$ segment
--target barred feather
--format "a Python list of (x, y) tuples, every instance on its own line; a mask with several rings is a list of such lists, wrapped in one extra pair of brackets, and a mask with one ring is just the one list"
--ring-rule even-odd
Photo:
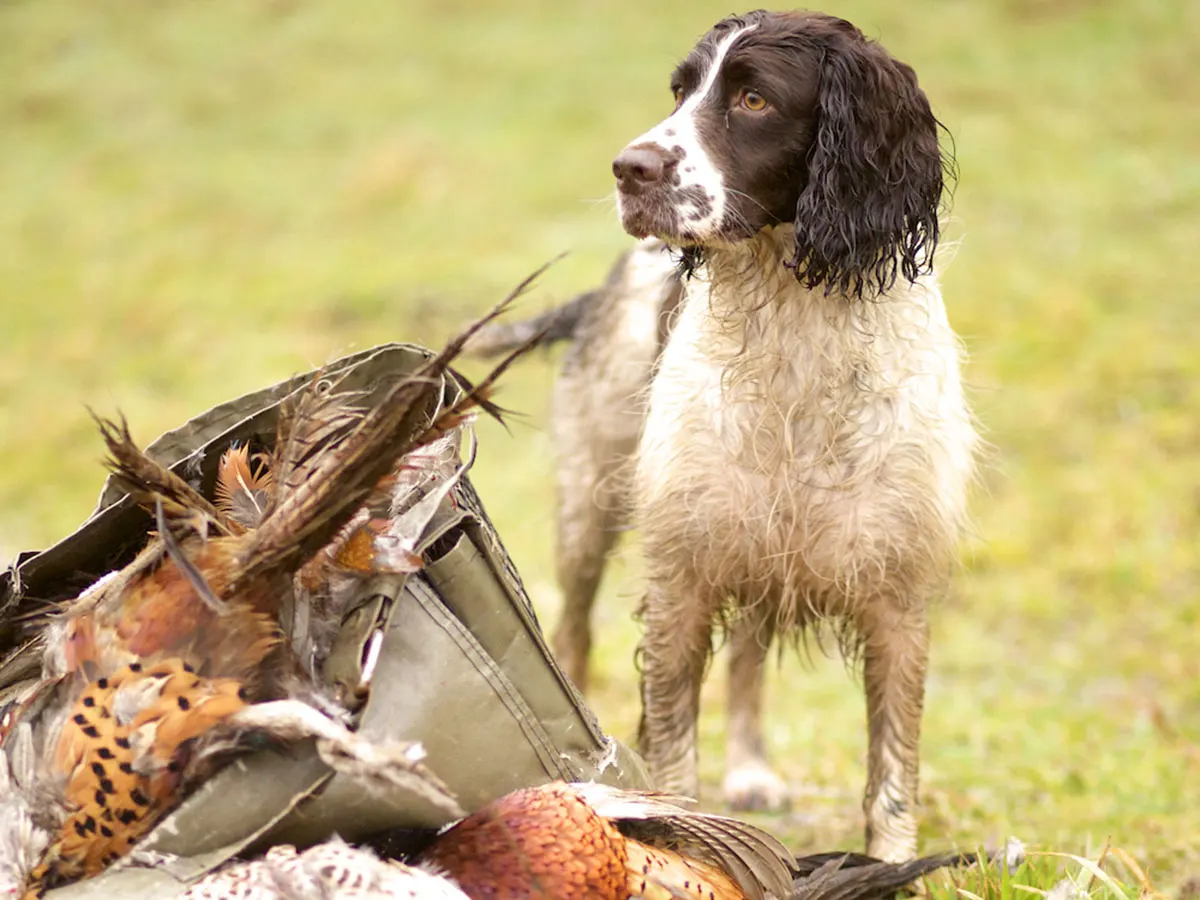
[(227, 534), (235, 531), (228, 518), (186, 481), (164, 466), (149, 457), (134, 443), (124, 416), (115, 421), (100, 417), (89, 410), (101, 433), (109, 453), (106, 463), (119, 483), (147, 510), (154, 511), (156, 500), (160, 502), (169, 526), (184, 529), (191, 529), (202, 535), (207, 535), (209, 525), (215, 525), (219, 532)]

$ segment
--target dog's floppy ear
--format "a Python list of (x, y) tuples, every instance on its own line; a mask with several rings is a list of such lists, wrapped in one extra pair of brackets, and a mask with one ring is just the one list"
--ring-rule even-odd
[(823, 43), (815, 135), (808, 159), (807, 180), (798, 201), (795, 224), (797, 253), (792, 261), (797, 278), (811, 288), (821, 285), (853, 297), (868, 296), (888, 290), (899, 275), (911, 282), (930, 269), (939, 233), (937, 217), (945, 173), (953, 175), (953, 160), (947, 155), (945, 166), (938, 142), (938, 123), (912, 69), (891, 57), (880, 45), (867, 41), (855, 27), (839, 19)]

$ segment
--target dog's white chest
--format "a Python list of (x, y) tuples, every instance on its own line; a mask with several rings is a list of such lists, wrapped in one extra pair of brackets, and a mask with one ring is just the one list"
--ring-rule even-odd
[(709, 298), (707, 284), (692, 283), (651, 388), (650, 407), (642, 449), (642, 471), (672, 478), (691, 469), (713, 475), (735, 469), (739, 478), (754, 480), (761, 488), (801, 467), (812, 468), (847, 414), (855, 419), (855, 430), (878, 430), (877, 411), (865, 406), (855, 409), (854, 399), (845, 388), (849, 373), (868, 362), (854, 358), (858, 350), (839, 338), (837, 324), (825, 321), (811, 310), (763, 309), (750, 314), (722, 312), (723, 298)]
[(957, 339), (950, 329), (934, 281), (868, 306), (803, 290), (785, 269), (786, 278), (759, 305), (713, 293), (705, 282), (693, 281), (651, 387), (649, 410), (638, 459), (637, 495), (643, 510), (670, 507), (684, 511), (707, 534), (740, 533), (751, 556), (785, 555), (813, 544), (813, 533), (836, 534), (819, 568), (835, 574), (910, 518), (913, 508), (928, 512), (928, 529), (952, 530), (963, 514), (975, 439), (959, 384)]
[[(648, 475), (665, 469), (682, 454), (689, 456), (720, 456), (719, 440), (726, 411), (722, 409), (721, 364), (705, 351), (705, 318), (699, 304), (685, 299), (659, 363), (659, 368), (650, 390), (650, 411), (644, 429), (639, 456), (639, 469)], [(691, 453), (686, 453), (693, 437), (707, 436), (702, 447), (693, 447)]]

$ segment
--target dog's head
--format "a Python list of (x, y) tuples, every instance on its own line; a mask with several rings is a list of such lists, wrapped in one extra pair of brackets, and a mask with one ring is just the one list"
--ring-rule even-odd
[(620, 215), (625, 229), (634, 236), (656, 235), (674, 245), (699, 248), (741, 241), (774, 224), (795, 223), (795, 276), (804, 284), (860, 297), (888, 289), (900, 274), (910, 282), (929, 269), (938, 237), (938, 211), (945, 172), (952, 173), (954, 164), (939, 151), (937, 122), (911, 68), (898, 61), (846, 21), (821, 14), (756, 12), (719, 21), (676, 69), (670, 81), (677, 108), (668, 118), (629, 144), (614, 161)]

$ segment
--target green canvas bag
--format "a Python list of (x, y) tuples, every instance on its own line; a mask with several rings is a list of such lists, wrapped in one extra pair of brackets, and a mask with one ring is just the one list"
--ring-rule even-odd
[[(626, 788), (646, 788), (650, 782), (640, 758), (606, 734), (551, 656), (520, 578), (465, 473), (447, 491), (424, 498), (418, 552), (424, 567), (409, 576), (388, 575), (363, 584), (346, 617), (324, 669), (326, 680), (355, 689), (367, 664), (371, 668), (369, 693), (356, 718), (359, 734), (422, 742), (426, 764), (470, 811), (516, 788), (552, 780), (599, 781)], [(197, 790), (138, 846), (139, 865), (120, 865), (101, 876), (49, 892), (51, 900), (121, 896), (125, 900), (172, 897), (182, 892), (187, 883), (239, 853), (281, 841), (306, 845), (336, 833), (352, 841), (383, 830), (438, 827), (448, 815), (414, 793), (409, 802), (379, 802), (354, 781), (326, 767), (310, 742), (281, 750), (262, 750), (235, 760)], [(105, 483), (97, 510), (77, 531), (45, 551), (22, 554), (0, 581), (0, 709), (41, 673), (39, 648), (18, 643), (18, 618), (57, 600), (70, 599), (98, 578), (127, 562), (144, 545), (149, 519), (111, 479)], [(280, 404), (319, 375), (348, 390), (365, 390), (416, 368), (431, 354), (413, 345), (387, 344), (340, 359), (323, 368), (219, 405), (155, 440), (146, 452), (210, 492), (221, 453), (233, 442), (273, 442)], [(450, 403), (459, 386), (448, 379), (442, 395)]]

